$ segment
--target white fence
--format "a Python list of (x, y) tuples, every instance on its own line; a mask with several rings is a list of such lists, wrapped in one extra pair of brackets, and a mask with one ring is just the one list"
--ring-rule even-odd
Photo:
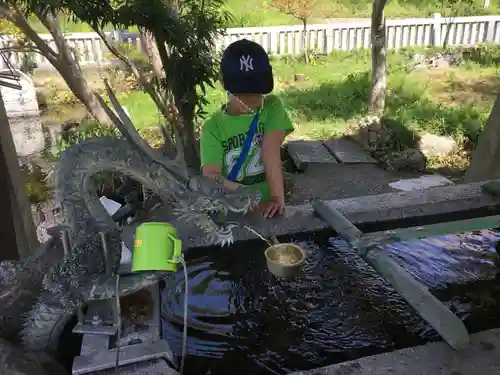
[[(483, 43), (500, 43), (500, 15), (469, 17), (445, 18), (435, 13), (433, 18), (422, 18), (387, 20), (387, 40), (388, 48), (394, 49), (410, 46), (442, 45), (449, 28), (448, 45), (473, 45)], [(347, 51), (370, 47), (370, 19), (348, 22), (336, 22), (325, 24), (313, 24), (308, 26), (307, 37), (309, 41), (309, 48), (321, 54), (327, 54), (337, 50)], [(244, 38), (253, 40), (261, 44), (272, 55), (296, 55), (302, 52), (301, 40), (302, 26), (287, 26), (232, 28), (226, 30), (227, 35), (217, 41), (216, 47), (219, 51), (233, 41)], [(66, 38), (74, 50), (74, 54), (82, 65), (108, 64), (110, 57), (109, 53), (96, 33), (73, 33), (67, 34)], [(124, 30), (107, 34), (112, 37), (131, 44), (139, 52), (143, 52), (144, 46), (137, 33)], [(15, 67), (20, 67), (22, 54), (11, 54), (10, 59)], [(39, 67), (50, 66), (47, 60), (40, 55), (35, 55), (36, 62)], [(56, 49), (51, 37), (48, 33), (42, 37), (48, 41), (52, 48)]]

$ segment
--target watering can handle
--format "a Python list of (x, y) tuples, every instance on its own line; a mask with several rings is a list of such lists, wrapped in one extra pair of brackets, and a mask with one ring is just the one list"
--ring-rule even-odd
[(173, 257), (176, 258), (180, 258), (180, 257), (182, 254), (182, 241), (179, 239), (175, 237), (171, 236), (172, 242), (173, 240), (174, 248)]

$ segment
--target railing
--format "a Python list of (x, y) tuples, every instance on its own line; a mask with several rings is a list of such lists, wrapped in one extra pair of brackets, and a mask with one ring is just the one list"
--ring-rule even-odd
[[(483, 43), (500, 43), (500, 15), (469, 17), (445, 18), (437, 13), (431, 18), (420, 18), (387, 20), (387, 44), (389, 49), (395, 49), (410, 46), (438, 46), (442, 45), (446, 36), (448, 37), (448, 45), (473, 45)], [(370, 19), (351, 21), (337, 22), (325, 24), (313, 24), (308, 26), (307, 35), (310, 49), (320, 54), (327, 54), (337, 50), (347, 51), (370, 47)], [(219, 51), (232, 42), (244, 38), (250, 39), (260, 43), (271, 55), (297, 55), (302, 53), (302, 26), (286, 26), (231, 28), (226, 30), (226, 35), (217, 41), (215, 48)], [(73, 49), (74, 55), (82, 65), (90, 65), (109, 64), (112, 60), (111, 56), (97, 34), (91, 32), (66, 34), (66, 38)], [(144, 53), (144, 46), (138, 33), (123, 30), (106, 34), (122, 42), (130, 43), (139, 53)], [(23, 54), (14, 52), (10, 57), (11, 62), (16, 68), (21, 65)], [(49, 62), (41, 55), (35, 55), (35, 60), (38, 67), (50, 66)], [(52, 48), (56, 49), (50, 35), (45, 34), (41, 37), (49, 42)]]

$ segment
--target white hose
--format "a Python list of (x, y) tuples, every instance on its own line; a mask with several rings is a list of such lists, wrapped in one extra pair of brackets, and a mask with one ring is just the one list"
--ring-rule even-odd
[(120, 347), (121, 325), (121, 310), (119, 292), (119, 281), (120, 277), (118, 273), (117, 272), (116, 277), (115, 292), (117, 316), (117, 325), (118, 323), (117, 332), (116, 346), (117, 348), (116, 357), (116, 361), (115, 366), (114, 375), (118, 375), (119, 361)]
[(180, 367), (179, 371), (181, 375), (183, 374), (186, 356), (187, 354), (187, 337), (188, 315), (188, 276), (187, 267), (186, 263), (182, 254), (181, 253), (180, 260), (183, 267), (185, 289), (184, 304), (183, 334), (182, 347)]

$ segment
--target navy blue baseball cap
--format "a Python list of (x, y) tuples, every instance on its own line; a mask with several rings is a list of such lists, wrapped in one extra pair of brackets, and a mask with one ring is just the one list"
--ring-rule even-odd
[(232, 42), (225, 50), (222, 56), (220, 69), (222, 81), (225, 90), (233, 94), (268, 94), (273, 91), (274, 85), (273, 72), (268, 55), (262, 46), (255, 42), (245, 39)]

